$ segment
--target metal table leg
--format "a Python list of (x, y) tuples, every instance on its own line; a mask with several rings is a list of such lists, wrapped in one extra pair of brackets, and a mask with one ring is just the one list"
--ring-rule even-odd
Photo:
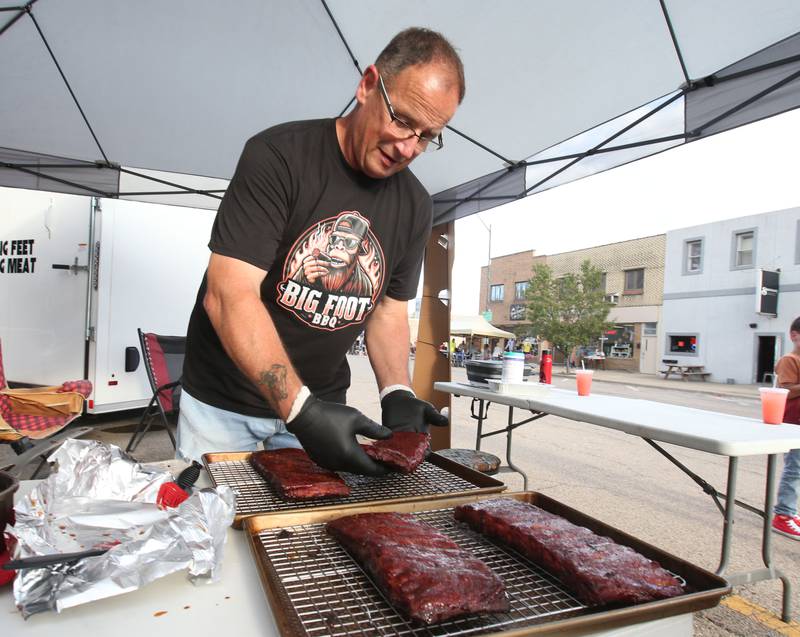
[(728, 565), (735, 513), (735, 495), (737, 483), (738, 467), (738, 457), (729, 457), (729, 462), (726, 491), (727, 496), (725, 500), (723, 531), (720, 562), (715, 574), (723, 575)]
[[(791, 621), (791, 583), (785, 574), (772, 566), (771, 547), (771, 521), (775, 498), (775, 487), (777, 468), (777, 458), (776, 454), (770, 454), (767, 461), (767, 472), (765, 492), (765, 510), (758, 513), (763, 517), (762, 536), (762, 558), (765, 568), (746, 571), (725, 577), (731, 585), (740, 585), (778, 578), (783, 584), (782, 609), (782, 620), (787, 623)], [(723, 576), (728, 564), (734, 519), (738, 458), (730, 457), (729, 462), (727, 492), (725, 506), (725, 516), (720, 563), (716, 573)]]
[[(488, 417), (488, 408), (491, 403), (481, 398), (472, 398), (470, 410), (471, 412), (471, 417), (477, 421), (476, 445), (475, 448), (477, 451), (481, 451), (481, 442), (483, 438), (482, 429), (484, 420)], [(477, 401), (478, 407), (478, 412), (476, 415), (475, 407)]]
[[(506, 452), (506, 462), (510, 470), (521, 475), (523, 479), (523, 489), (527, 491), (528, 483), (528, 477), (520, 468), (515, 465), (511, 459), (511, 454), (513, 442), (513, 430), (516, 428), (548, 415), (546, 413), (531, 411), (532, 416), (516, 423), (513, 420), (513, 407), (509, 406), (507, 426), (505, 428), (483, 433), (483, 424), (488, 416), (488, 409), (492, 401), (486, 401), (481, 398), (473, 398), (470, 410), (472, 418), (477, 421), (477, 429), (475, 450), (480, 452), (482, 439), (496, 435), (505, 433), (507, 435)], [(476, 403), (478, 408), (476, 413)]]
[(762, 559), (764, 564), (771, 573), (772, 577), (781, 580), (783, 587), (782, 610), (782, 620), (788, 624), (791, 620), (791, 594), (792, 590), (791, 583), (787, 576), (781, 571), (772, 567), (771, 545), (772, 537), (771, 524), (776, 493), (775, 485), (777, 472), (777, 456), (773, 454), (768, 456), (767, 465), (767, 475), (765, 497), (765, 505), (762, 534)]
[(512, 441), (513, 430), (515, 426), (513, 422), (513, 407), (509, 406), (507, 433), (506, 458), (507, 464), (511, 470), (521, 475), (523, 479), (523, 490), (527, 492), (528, 486), (528, 475), (515, 465), (514, 465), (511, 459)]

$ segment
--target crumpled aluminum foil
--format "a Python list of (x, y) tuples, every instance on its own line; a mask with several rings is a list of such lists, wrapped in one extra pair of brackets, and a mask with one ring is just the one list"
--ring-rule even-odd
[(14, 582), (15, 603), (25, 618), (38, 612), (63, 609), (91, 601), (135, 590), (158, 578), (179, 570), (188, 569), (191, 582), (213, 582), (219, 579), (225, 539), (235, 513), (235, 495), (229, 487), (222, 485), (214, 489), (197, 490), (177, 508), (162, 510), (155, 504), (159, 486), (173, 479), (170, 473), (140, 465), (115, 446), (94, 441), (70, 439), (48, 458), (57, 463), (57, 470), (19, 501), (15, 508), (16, 525), (8, 529), (18, 540), (17, 558), (110, 547), (107, 553), (74, 563), (20, 570)]

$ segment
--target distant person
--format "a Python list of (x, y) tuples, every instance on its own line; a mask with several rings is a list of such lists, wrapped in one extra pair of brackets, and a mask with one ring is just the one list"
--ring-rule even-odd
[[(794, 449), (785, 454), (783, 470), (779, 485), (772, 523), (772, 528), (775, 532), (795, 540), (800, 540), (800, 519), (797, 508), (800, 491), (800, 449)], [(775, 368), (778, 378), (779, 386), (789, 390), (783, 422), (793, 424), (800, 424), (800, 316), (791, 325), (789, 334), (794, 347), (793, 351), (780, 359)]]

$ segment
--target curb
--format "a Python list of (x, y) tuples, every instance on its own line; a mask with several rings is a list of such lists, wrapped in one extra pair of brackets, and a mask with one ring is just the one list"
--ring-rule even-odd
[[(728, 398), (732, 398), (758, 401), (760, 397), (743, 394), (726, 392), (720, 390), (680, 386), (672, 387), (640, 382), (634, 380), (610, 379), (598, 377), (597, 382), (627, 385), (651, 389), (659, 389), (667, 391), (678, 391), (696, 393)], [(573, 378), (574, 374), (561, 373), (553, 373), (553, 377), (566, 378)], [(675, 380), (685, 385), (688, 384)]]

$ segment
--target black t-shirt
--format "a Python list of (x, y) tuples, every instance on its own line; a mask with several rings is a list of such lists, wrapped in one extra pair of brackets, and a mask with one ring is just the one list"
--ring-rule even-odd
[[(425, 245), (432, 224), (432, 200), (415, 176), (407, 169), (386, 179), (373, 179), (352, 169), (341, 154), (333, 119), (287, 123), (259, 133), (246, 143), (235, 173), (220, 206), (209, 245), (212, 252), (244, 261), (268, 272), (261, 286), (261, 296), (292, 362), (305, 384), (317, 397), (342, 403), (351, 378), (345, 354), (364, 326), (364, 322), (384, 295), (403, 301), (415, 298)], [(269, 417), (275, 415), (261, 394), (227, 356), (202, 304), (207, 285), (204, 278), (190, 319), (183, 382), (189, 394), (208, 404), (237, 413)]]

